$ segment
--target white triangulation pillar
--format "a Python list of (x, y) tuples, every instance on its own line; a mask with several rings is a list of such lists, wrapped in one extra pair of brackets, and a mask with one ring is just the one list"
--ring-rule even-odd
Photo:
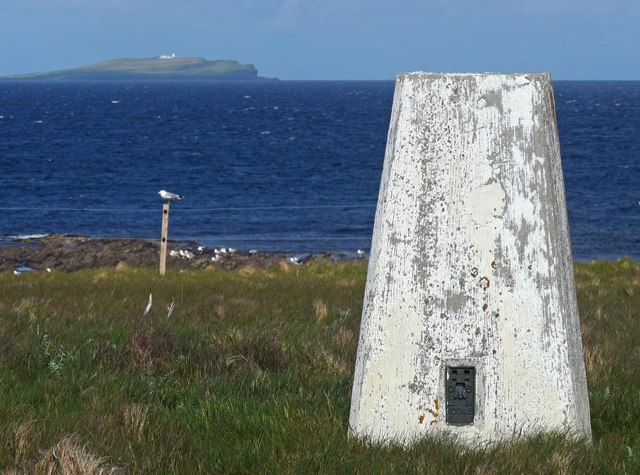
[(446, 432), (467, 443), (511, 440), (517, 436), (557, 430), (591, 440), (590, 417), (552, 86), (549, 74), (442, 74), (416, 73), (400, 75), (397, 79), (370, 256), (352, 398), (350, 433), (370, 440), (408, 443), (424, 435)]

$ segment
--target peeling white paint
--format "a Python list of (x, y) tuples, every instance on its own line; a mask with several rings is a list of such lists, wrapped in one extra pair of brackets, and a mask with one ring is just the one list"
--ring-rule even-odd
[[(354, 383), (350, 421), (351, 433), (377, 441), (389, 440), (407, 442), (431, 432), (452, 432), (467, 442), (491, 442), (553, 429), (567, 430), (590, 440), (589, 410), (578, 319), (556, 123), (548, 74), (511, 75), (483, 74), (476, 75), (415, 73), (400, 75), (397, 81), (372, 245)], [(477, 375), (476, 413), (473, 425), (452, 427), (445, 422), (444, 367), (457, 365), (475, 366)]]

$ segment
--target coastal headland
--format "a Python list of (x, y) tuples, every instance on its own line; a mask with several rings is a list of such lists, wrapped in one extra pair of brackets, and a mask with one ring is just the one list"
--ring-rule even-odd
[(258, 80), (267, 79), (258, 76), (258, 71), (253, 64), (242, 64), (234, 60), (210, 60), (200, 57), (177, 56), (173, 54), (147, 58), (130, 58), (114, 59), (75, 68), (53, 71), (2, 76), (2, 79), (17, 80), (152, 80)]

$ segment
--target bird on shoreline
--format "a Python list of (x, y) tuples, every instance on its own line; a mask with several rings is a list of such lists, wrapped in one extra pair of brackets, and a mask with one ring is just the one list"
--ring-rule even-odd
[(173, 193), (169, 192), (165, 190), (160, 190), (158, 193), (162, 199), (166, 201), (181, 200), (183, 199), (183, 196)]

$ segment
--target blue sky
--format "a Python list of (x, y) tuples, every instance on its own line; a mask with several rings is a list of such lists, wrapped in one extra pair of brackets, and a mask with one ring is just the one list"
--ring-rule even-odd
[(550, 71), (555, 79), (640, 79), (640, 0), (21, 0), (0, 0), (0, 44), (4, 45), (0, 59), (0, 75), (69, 68), (121, 57), (150, 57), (174, 51), (180, 56), (201, 56), (211, 59), (235, 59), (243, 63), (254, 63), (262, 76), (275, 76), (284, 79), (393, 79), (399, 71), (479, 72)]

